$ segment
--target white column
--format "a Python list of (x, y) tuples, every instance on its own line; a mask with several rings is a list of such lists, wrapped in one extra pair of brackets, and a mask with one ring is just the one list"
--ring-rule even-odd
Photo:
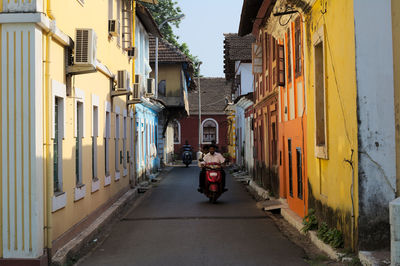
[(32, 24), (8, 24), (2, 25), (1, 38), (1, 123), (2, 128), (1, 141), (2, 156), (1, 160), (2, 192), (2, 210), (3, 258), (36, 258), (42, 255), (43, 247), (43, 148), (42, 81), (42, 33)]

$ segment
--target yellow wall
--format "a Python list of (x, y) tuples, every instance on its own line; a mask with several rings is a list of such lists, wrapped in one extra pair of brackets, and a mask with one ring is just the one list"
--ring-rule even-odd
[(395, 126), (396, 134), (396, 164), (397, 180), (396, 185), (397, 197), (400, 196), (400, 159), (400, 122), (400, 1), (392, 0), (392, 17), (393, 47), (393, 51), (394, 73), (394, 85), (395, 107), (395, 118), (396, 128)]
[[(163, 81), (161, 80), (166, 80), (166, 96), (169, 97), (181, 97), (182, 83), (181, 77), (181, 73), (182, 67), (180, 63), (176, 64), (159, 64), (158, 82)], [(155, 71), (151, 72), (151, 76), (154, 77), (154, 72)]]
[[(354, 28), (353, 1), (335, 1), (317, 0), (313, 6), (311, 11), (305, 18), (306, 24), (305, 28), (306, 40), (305, 56), (306, 60), (307, 118), (307, 164), (310, 193), (309, 198), (310, 208), (317, 208), (318, 215), (332, 226), (337, 226), (345, 235), (345, 244), (348, 248), (351, 244), (351, 216), (352, 204), (350, 194), (350, 190), (352, 179), (352, 171), (350, 166), (343, 160), (351, 158), (351, 150), (354, 150), (353, 158), (354, 172), (354, 204), (356, 219), (358, 214), (357, 155), (357, 136), (356, 95), (355, 49)], [(326, 100), (328, 159), (320, 159), (315, 156), (315, 118), (314, 59), (313, 40), (321, 27), (324, 33), (324, 51)]]
[[(119, 167), (121, 175), (120, 181), (114, 181), (115, 121), (115, 105), (121, 109), (120, 124), (120, 133), (119, 150), (122, 150), (123, 122), (123, 112), (126, 108), (124, 96), (114, 98), (111, 115), (111, 131), (109, 163), (110, 161), (111, 185), (104, 187), (105, 172), (104, 167), (104, 139), (105, 117), (105, 101), (111, 102), (109, 94), (110, 87), (109, 78), (99, 72), (74, 76), (72, 82), (73, 86), (85, 92), (85, 103), (84, 107), (85, 117), (85, 136), (82, 141), (83, 155), (83, 182), (86, 186), (86, 196), (81, 200), (74, 202), (75, 177), (75, 147), (74, 128), (75, 123), (74, 88), (72, 92), (72, 97), (67, 97), (66, 104), (65, 138), (63, 142), (63, 191), (67, 193), (67, 206), (53, 213), (52, 221), (53, 239), (57, 238), (106, 202), (120, 191), (129, 187), (129, 176), (123, 177), (122, 163)], [(116, 42), (116, 37), (109, 39), (108, 34), (108, 1), (86, 1), (83, 6), (75, 1), (52, 1), (52, 10), (58, 28), (73, 39), (75, 38), (75, 28), (91, 28), (95, 30), (97, 37), (97, 59), (109, 69), (114, 75), (119, 70), (132, 70), (132, 63)], [(91, 154), (92, 140), (91, 136), (92, 114), (91, 106), (92, 94), (99, 96), (99, 136), (97, 140), (98, 150), (98, 177), (100, 181), (100, 190), (91, 194), (92, 171), (91, 166)], [(50, 78), (65, 84), (64, 59), (64, 50), (62, 46), (53, 40), (51, 44)], [(128, 114), (127, 123), (127, 150), (130, 150), (129, 137), (130, 120)], [(116, 1), (114, 1), (114, 19), (116, 19)]]

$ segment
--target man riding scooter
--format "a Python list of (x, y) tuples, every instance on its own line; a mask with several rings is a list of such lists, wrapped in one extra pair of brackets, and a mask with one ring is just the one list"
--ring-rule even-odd
[(183, 152), (182, 153), (182, 160), (183, 162), (186, 166), (187, 167), (191, 164), (192, 160), (192, 149), (191, 144), (190, 146), (188, 142), (186, 139), (185, 143), (182, 148)]
[[(208, 147), (208, 153), (201, 158), (199, 158), (198, 166), (202, 168), (202, 169), (199, 180), (199, 186), (198, 191), (203, 194), (205, 183), (205, 176), (206, 172), (205, 167), (208, 164), (212, 163), (216, 163), (221, 165), (225, 162), (225, 158), (219, 153), (215, 151), (216, 149), (216, 145), (212, 144)], [(222, 187), (223, 188), (222, 192), (226, 192), (228, 189), (225, 188), (225, 172), (221, 167)]]

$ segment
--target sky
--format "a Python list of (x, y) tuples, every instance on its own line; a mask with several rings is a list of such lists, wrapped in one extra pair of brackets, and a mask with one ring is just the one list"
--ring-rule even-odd
[(200, 74), (206, 77), (224, 77), (223, 54), (223, 47), (224, 33), (237, 33), (239, 25), (241, 11), (243, 0), (175, 0), (185, 16), (178, 28), (173, 27), (174, 32), (179, 38), (180, 43), (186, 42), (192, 54), (198, 57), (202, 62)]

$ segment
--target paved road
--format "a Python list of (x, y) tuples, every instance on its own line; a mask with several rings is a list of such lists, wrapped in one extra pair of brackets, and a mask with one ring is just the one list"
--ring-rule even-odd
[(308, 265), (303, 259), (305, 253), (281, 234), (270, 219), (257, 209), (254, 201), (244, 188), (228, 175), (227, 182), (228, 192), (222, 195), (217, 204), (211, 204), (206, 197), (196, 191), (199, 171), (197, 167), (193, 166), (187, 168), (177, 167), (173, 169), (159, 185), (152, 190), (146, 199), (122, 220), (117, 223), (110, 236), (92, 253), (78, 265), (155, 265), (159, 266), (164, 265)]

